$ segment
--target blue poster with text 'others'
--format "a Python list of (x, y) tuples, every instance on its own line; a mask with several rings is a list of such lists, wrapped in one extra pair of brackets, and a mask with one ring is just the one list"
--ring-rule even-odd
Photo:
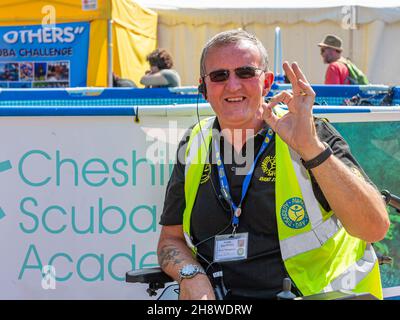
[(49, 88), (72, 87), (86, 87), (90, 28), (90, 22), (77, 22), (49, 25), (36, 25), (0, 27), (0, 88)]

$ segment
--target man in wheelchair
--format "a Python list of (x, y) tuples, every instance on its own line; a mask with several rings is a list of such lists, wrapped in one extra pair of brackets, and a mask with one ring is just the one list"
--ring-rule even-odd
[[(227, 299), (274, 299), (282, 289), (283, 278), (290, 278), (293, 285), (292, 290), (296, 295), (310, 295), (337, 290), (351, 290), (356, 293), (368, 292), (381, 300), (382, 291), (377, 258), (371, 243), (383, 239), (389, 227), (389, 218), (380, 194), (353, 157), (346, 142), (327, 120), (314, 118), (312, 114), (315, 93), (297, 64), (283, 63), (285, 73), (292, 85), (292, 90), (281, 92), (265, 104), (264, 99), (273, 84), (273, 73), (268, 70), (268, 59), (266, 50), (257, 38), (242, 30), (231, 30), (215, 35), (204, 47), (201, 58), (199, 91), (215, 110), (216, 117), (200, 120), (188, 130), (178, 147), (176, 163), (167, 188), (164, 209), (160, 221), (162, 228), (158, 246), (158, 259), (162, 270), (180, 284), (180, 299), (216, 299), (214, 287), (222, 288), (222, 294)], [(287, 110), (280, 108), (279, 104), (287, 105)]]

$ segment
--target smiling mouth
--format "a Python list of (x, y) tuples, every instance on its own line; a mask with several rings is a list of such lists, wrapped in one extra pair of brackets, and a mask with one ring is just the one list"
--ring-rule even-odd
[(243, 97), (237, 97), (233, 98), (227, 98), (224, 100), (230, 103), (235, 102), (241, 102), (245, 100), (247, 98)]

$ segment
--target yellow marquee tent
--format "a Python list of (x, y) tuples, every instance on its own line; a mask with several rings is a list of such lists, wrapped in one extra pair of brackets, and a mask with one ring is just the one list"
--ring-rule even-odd
[[(90, 22), (90, 37), (87, 76), (87, 86), (107, 86), (108, 72), (108, 55), (112, 56), (113, 71), (118, 75), (124, 78), (129, 78), (138, 84), (148, 65), (145, 58), (147, 54), (156, 48), (157, 28), (157, 15), (154, 11), (144, 8), (132, 0), (48, 0), (44, 1), (38, 0), (2, 0), (0, 4), (0, 26), (17, 26), (85, 21)], [(112, 21), (112, 44), (108, 40), (108, 27)], [(112, 47), (112, 52), (108, 49)]]

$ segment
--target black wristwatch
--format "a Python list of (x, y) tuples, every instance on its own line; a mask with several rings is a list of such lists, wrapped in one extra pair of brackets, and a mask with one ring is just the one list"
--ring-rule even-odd
[(189, 279), (194, 277), (198, 274), (206, 274), (206, 273), (202, 267), (197, 265), (191, 264), (185, 264), (179, 271), (179, 278), (178, 283), (182, 283), (180, 282), (184, 279)]
[(333, 153), (333, 152), (330, 146), (325, 142), (322, 143), (326, 146), (326, 149), (323, 151), (318, 155), (312, 159), (307, 161), (304, 161), (302, 158), (301, 161), (304, 167), (308, 170), (309, 170), (318, 166), (321, 164), (330, 157)]

